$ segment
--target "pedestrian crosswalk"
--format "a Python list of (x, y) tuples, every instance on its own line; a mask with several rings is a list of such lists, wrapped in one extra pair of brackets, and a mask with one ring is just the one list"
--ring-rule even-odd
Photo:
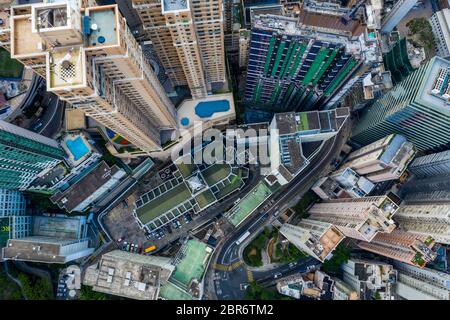
[(253, 273), (252, 271), (247, 269), (247, 272), (248, 282), (253, 282), (254, 280)]
[(230, 271), (240, 267), (242, 265), (242, 261), (237, 261), (233, 263), (229, 265), (228, 265), (217, 263), (214, 266), (214, 267), (216, 270), (225, 271)]

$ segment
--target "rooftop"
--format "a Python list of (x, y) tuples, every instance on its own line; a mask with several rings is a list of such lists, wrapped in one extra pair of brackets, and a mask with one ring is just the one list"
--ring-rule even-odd
[(189, 1), (187, 0), (163, 0), (162, 3), (162, 13), (174, 12), (183, 11), (189, 10)]
[(10, 239), (8, 242), (8, 246), (3, 249), (3, 258), (16, 260), (14, 259), (29, 261), (52, 263), (66, 263), (66, 257), (61, 250), (61, 246), (79, 242), (78, 240), (63, 239), (43, 236), (31, 236), (18, 239)]
[(50, 200), (61, 208), (65, 208), (69, 212), (73, 211), (83, 202), (91, 197), (109, 182), (119, 178), (125, 174), (124, 171), (115, 165), (110, 167), (103, 161), (102, 161), (81, 179), (64, 191), (60, 191), (53, 195)]
[(170, 258), (140, 255), (119, 250), (115, 250), (103, 255), (98, 263), (87, 268), (83, 284), (93, 286), (94, 291), (117, 295), (133, 299), (144, 300), (157, 300), (160, 286), (165, 284), (175, 268), (170, 262)]

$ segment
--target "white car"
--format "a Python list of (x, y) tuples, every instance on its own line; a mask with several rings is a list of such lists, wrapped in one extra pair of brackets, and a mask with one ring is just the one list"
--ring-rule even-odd
[(277, 273), (274, 275), (274, 279), (276, 279), (282, 276), (282, 274), (281, 273)]

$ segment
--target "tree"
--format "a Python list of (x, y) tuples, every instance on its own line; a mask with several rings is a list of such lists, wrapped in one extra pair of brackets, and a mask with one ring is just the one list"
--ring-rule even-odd
[(331, 259), (325, 261), (322, 266), (323, 270), (328, 273), (332, 273), (336, 274), (339, 273), (342, 264), (347, 262), (349, 258), (351, 250), (351, 246), (346, 246), (341, 243), (336, 248)]
[(108, 296), (106, 294), (99, 292), (94, 291), (88, 286), (82, 285), (80, 298), (78, 299), (83, 300), (108, 300)]
[(261, 286), (255, 282), (251, 282), (247, 288), (246, 292), (245, 293), (245, 298), (249, 300), (291, 300), (291, 298), (290, 297), (279, 294), (278, 292)]
[(49, 300), (53, 298), (53, 292), (52, 285), (49, 279), (45, 278), (39, 278), (35, 280), (22, 273), (21, 272), (18, 276), (19, 281), (22, 283), (24, 294), (31, 300)]

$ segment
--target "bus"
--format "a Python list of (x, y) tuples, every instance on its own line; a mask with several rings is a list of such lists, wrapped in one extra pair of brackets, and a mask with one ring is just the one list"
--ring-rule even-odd
[(246, 231), (236, 242), (236, 245), (240, 245), (250, 234), (250, 231)]
[(150, 246), (144, 249), (144, 252), (147, 253), (151, 252), (155, 250), (156, 250), (156, 246), (155, 245), (151, 245), (153, 246)]

